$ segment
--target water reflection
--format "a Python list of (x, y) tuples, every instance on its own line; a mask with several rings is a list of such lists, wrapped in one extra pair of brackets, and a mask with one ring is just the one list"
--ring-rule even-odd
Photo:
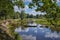
[(41, 25), (36, 26), (38, 27), (30, 27), (23, 29), (25, 30), (21, 29), (21, 26), (20, 28), (16, 28), (15, 32), (16, 31), (17, 32), (22, 36), (23, 40), (60, 40), (60, 33), (55, 32), (57, 31), (53, 32), (49, 29), (51, 28), (40, 27)]
[(23, 40), (36, 40), (36, 36), (28, 35), (22, 35)]
[(60, 33), (54, 32), (53, 33), (47, 32), (45, 35), (45, 37), (54, 38), (60, 38)]

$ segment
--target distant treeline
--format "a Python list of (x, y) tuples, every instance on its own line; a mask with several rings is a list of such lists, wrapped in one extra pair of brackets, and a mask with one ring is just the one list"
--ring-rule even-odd
[(24, 18), (41, 18), (45, 17), (45, 15), (39, 14), (35, 15), (31, 14), (28, 14), (23, 11), (24, 12), (18, 13), (20, 12), (17, 12), (10, 14), (7, 15), (7, 14), (1, 12), (0, 15), (0, 19), (13, 19)]

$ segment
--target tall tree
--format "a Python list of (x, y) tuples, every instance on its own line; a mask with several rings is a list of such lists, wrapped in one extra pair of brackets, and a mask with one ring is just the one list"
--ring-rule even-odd
[(20, 7), (23, 8), (24, 8), (24, 5), (23, 0), (18, 0), (20, 1), (16, 0), (0, 0), (0, 18), (3, 17), (5, 17), (5, 20), (9, 15), (9, 17), (13, 17), (14, 13), (14, 5), (17, 5), (20, 9)]
[(25, 12), (25, 11), (22, 10), (20, 14), (20, 16), (21, 20), (22, 20), (27, 17), (27, 16)]
[(16, 12), (13, 17), (13, 19), (19, 19), (20, 17), (20, 13), (18, 12)]
[(40, 18), (40, 15), (38, 14), (37, 13), (36, 18)]
[(24, 10), (22, 10), (20, 14), (21, 24), (22, 28), (24, 28), (24, 24), (26, 24), (26, 20), (25, 19), (27, 16)]
[[(6, 19), (9, 17), (9, 18), (12, 18), (14, 16), (14, 5), (17, 5), (19, 8), (24, 8), (24, 3), (23, 0), (0, 0), (0, 19), (3, 17)], [(14, 39), (17, 39), (14, 37), (15, 36), (15, 33), (14, 32), (15, 32), (15, 27), (12, 27), (12, 25), (11, 24), (7, 24), (11, 26), (8, 26), (8, 29), (5, 31), (5, 30), (2, 31), (3, 33), (0, 33), (0, 34), (2, 38), (0, 38), (1, 40), (9, 40), (10, 39), (10, 37), (9, 38), (5, 38), (5, 37), (8, 37), (10, 34)], [(7, 36), (1, 34), (7, 34)], [(5, 24), (7, 29), (7, 25)], [(7, 30), (9, 33), (6, 32)], [(1, 28), (0, 29), (2, 29), (3, 27)], [(6, 33), (4, 33), (4, 32), (6, 32)], [(13, 40), (12, 38), (11, 40)], [(4, 23), (3, 23), (4, 24)], [(1, 25), (0, 25), (1, 26)], [(4, 32), (3, 31), (4, 31)], [(11, 32), (11, 33), (10, 33)], [(18, 36), (18, 35), (17, 35)], [(3, 37), (2, 36), (3, 36)], [(3, 38), (3, 39), (2, 39)], [(18, 38), (19, 39), (19, 38)]]
[[(57, 27), (58, 26), (57, 21), (58, 23), (58, 20), (60, 17), (59, 14), (60, 16), (60, 8), (57, 4), (57, 0), (32, 0), (32, 1), (29, 5), (30, 9), (31, 8), (35, 6), (37, 6), (36, 12), (37, 11), (46, 12), (46, 15), (47, 21), (51, 23), (51, 25), (54, 25), (52, 26)], [(58, 18), (58, 17), (59, 17), (59, 18)]]
[(34, 17), (32, 13), (30, 16), (30, 18), (33, 18)]

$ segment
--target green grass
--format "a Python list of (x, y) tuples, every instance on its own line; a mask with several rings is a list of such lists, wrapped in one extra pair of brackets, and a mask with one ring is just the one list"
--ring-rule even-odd
[(59, 25), (57, 27), (51, 26), (49, 22), (45, 19), (34, 19), (36, 23), (45, 25), (49, 26), (52, 31), (55, 31), (60, 32), (60, 20), (57, 21), (57, 25)]
[(45, 19), (35, 19), (35, 22), (38, 24), (46, 25), (50, 25), (50, 23)]
[(60, 27), (60, 19), (57, 23)]

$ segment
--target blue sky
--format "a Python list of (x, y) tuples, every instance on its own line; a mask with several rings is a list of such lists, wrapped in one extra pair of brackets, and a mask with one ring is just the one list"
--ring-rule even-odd
[[(32, 9), (29, 8), (28, 5), (31, 1), (32, 3), (32, 0), (24, 0), (25, 4), (25, 8), (22, 10), (25, 10), (26, 13), (33, 14), (33, 15), (40, 14), (44, 14), (46, 13), (37, 12), (35, 11), (36, 7), (35, 7)], [(21, 7), (20, 10), (18, 10), (19, 8), (16, 6), (14, 6), (14, 8), (15, 12), (19, 11), (20, 12), (21, 9), (22, 11)], [(60, 7), (60, 1), (58, 0), (57, 1), (57, 2)]]

